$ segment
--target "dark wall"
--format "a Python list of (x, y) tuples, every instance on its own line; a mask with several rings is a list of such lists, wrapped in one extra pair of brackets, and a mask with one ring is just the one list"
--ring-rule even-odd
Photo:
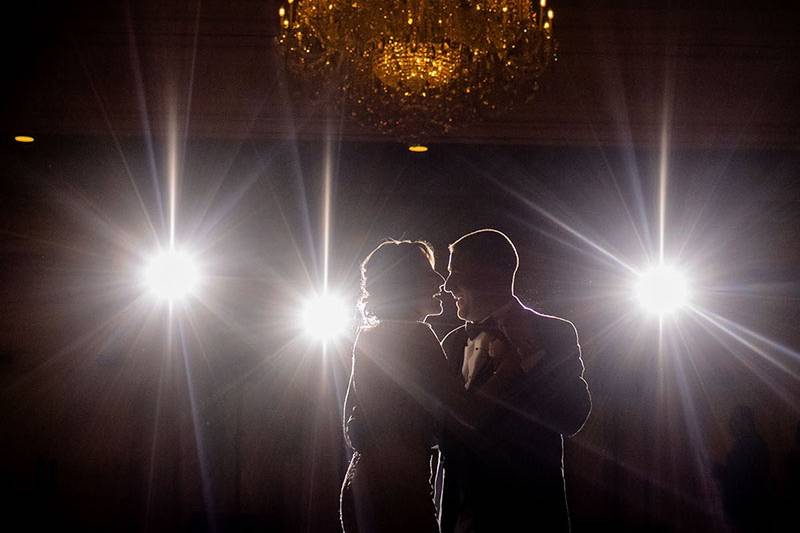
[[(694, 531), (723, 528), (719, 495), (711, 470), (731, 446), (726, 424), (734, 404), (752, 405), (773, 457), (773, 479), (782, 484), (781, 465), (797, 421), (799, 212), (796, 152), (684, 151), (669, 152), (665, 254), (688, 268), (695, 285), (694, 310), (665, 321), (660, 339), (657, 322), (637, 309), (629, 296), (632, 272), (658, 256), (659, 152), (642, 150), (442, 145), (419, 157), (391, 144), (226, 142), (194, 140), (177, 144), (177, 242), (197, 252), (206, 279), (197, 296), (172, 312), (143, 293), (139, 271), (150, 252), (168, 240), (168, 140), (43, 137), (31, 145), (5, 144), (2, 148), (0, 379), (1, 475), (3, 515), (40, 525), (71, 524), (94, 530), (247, 529), (333, 531), (337, 528), (338, 488), (347, 462), (338, 421), (349, 356), (346, 339), (323, 353), (297, 327), (297, 309), (322, 280), (323, 182), (328, 167), (332, 183), (330, 285), (355, 303), (359, 260), (383, 237), (424, 238), (435, 244), (439, 269), (446, 270), (446, 244), (469, 230), (490, 225), (506, 231), (518, 245), (522, 261), (517, 292), (529, 305), (576, 321), (595, 409), (585, 429), (567, 444), (567, 479), (576, 531), (606, 527)], [(456, 322), (452, 304), (434, 325), (441, 334)]]

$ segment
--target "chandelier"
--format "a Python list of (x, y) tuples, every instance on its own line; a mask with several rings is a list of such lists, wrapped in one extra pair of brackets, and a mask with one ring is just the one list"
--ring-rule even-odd
[(322, 95), (324, 88), (332, 88), (353, 119), (404, 141), (413, 141), (446, 134), (486, 116), (508, 111), (529, 103), (538, 87), (538, 79), (555, 58), (556, 45), (552, 36), (554, 14), (545, 0), (534, 2), (523, 0), (285, 0), (278, 13), (281, 27), (278, 41), (290, 71), (306, 89)]

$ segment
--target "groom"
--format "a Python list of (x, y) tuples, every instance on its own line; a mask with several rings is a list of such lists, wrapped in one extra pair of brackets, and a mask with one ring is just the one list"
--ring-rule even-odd
[[(577, 433), (589, 415), (591, 404), (575, 327), (567, 320), (538, 313), (522, 305), (514, 293), (514, 280), (519, 263), (515, 247), (506, 235), (494, 229), (484, 229), (467, 234), (450, 245), (449, 274), (443, 288), (455, 298), (459, 318), (466, 324), (449, 333), (442, 342), (451, 370), (461, 377), (469, 394), (491, 405), (490, 423), (479, 432), (447, 436), (441, 443), (442, 457), (438, 474), (443, 487), (440, 515), (442, 533), (475, 533), (529, 531), (569, 531), (569, 522), (563, 474), (563, 437)], [(512, 371), (510, 385), (500, 394), (491, 396), (481, 390), (500, 367)]]

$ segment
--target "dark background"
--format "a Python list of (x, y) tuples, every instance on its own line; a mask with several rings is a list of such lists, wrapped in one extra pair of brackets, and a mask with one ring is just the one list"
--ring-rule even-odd
[[(281, 65), (273, 55), (276, 2), (35, 3), (4, 9), (0, 219), (0, 499), (4, 518), (32, 529), (77, 526), (90, 530), (336, 531), (338, 492), (347, 459), (340, 428), (340, 409), (349, 366), (347, 338), (323, 351), (298, 328), (298, 310), (323, 281), (324, 176), (331, 176), (330, 285), (355, 303), (360, 260), (384, 237), (425, 238), (436, 246), (438, 266), (445, 271), (447, 244), (468, 231), (489, 225), (507, 232), (518, 245), (522, 263), (517, 290), (522, 300), (540, 310), (573, 319), (579, 331), (595, 409), (587, 425), (566, 447), (567, 479), (574, 530), (725, 530), (718, 488), (711, 472), (732, 445), (726, 422), (735, 404), (750, 405), (771, 454), (771, 477), (778, 492), (786, 485), (784, 462), (799, 420), (800, 210), (796, 13), (780, 4), (755, 6), (744, 2), (560, 2), (555, 6), (560, 62), (544, 83), (533, 109), (465, 128), (448, 139), (430, 139), (431, 152), (419, 155), (347, 121), (317, 101), (288, 99)], [(170, 311), (144, 294), (139, 275), (151, 252), (168, 241), (168, 169), (174, 152), (178, 178), (177, 241), (197, 253), (205, 279), (196, 297)], [(693, 308), (665, 321), (662, 329), (631, 300), (632, 272), (658, 258), (659, 176), (666, 161), (667, 191), (665, 255), (688, 270), (694, 289)], [(434, 326), (440, 334), (456, 323), (450, 302)], [(37, 141), (24, 146), (13, 141), (16, 134), (33, 134)]]

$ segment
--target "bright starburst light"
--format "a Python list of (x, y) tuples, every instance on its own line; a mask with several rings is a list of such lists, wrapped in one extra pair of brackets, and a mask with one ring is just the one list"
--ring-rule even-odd
[(651, 313), (661, 316), (674, 311), (685, 305), (689, 298), (689, 290), (685, 276), (678, 270), (673, 267), (665, 265), (659, 265), (641, 274), (636, 282), (634, 291), (637, 299), (644, 309)]
[(171, 249), (159, 254), (151, 260), (145, 272), (145, 281), (151, 292), (161, 299), (172, 301), (182, 298), (192, 293), (196, 286), (199, 279), (198, 269), (190, 255), (184, 252)]
[(329, 294), (323, 294), (310, 299), (304, 307), (301, 318), (304, 329), (307, 335), (320, 341), (325, 342), (333, 340), (346, 332), (351, 311), (342, 298)]

